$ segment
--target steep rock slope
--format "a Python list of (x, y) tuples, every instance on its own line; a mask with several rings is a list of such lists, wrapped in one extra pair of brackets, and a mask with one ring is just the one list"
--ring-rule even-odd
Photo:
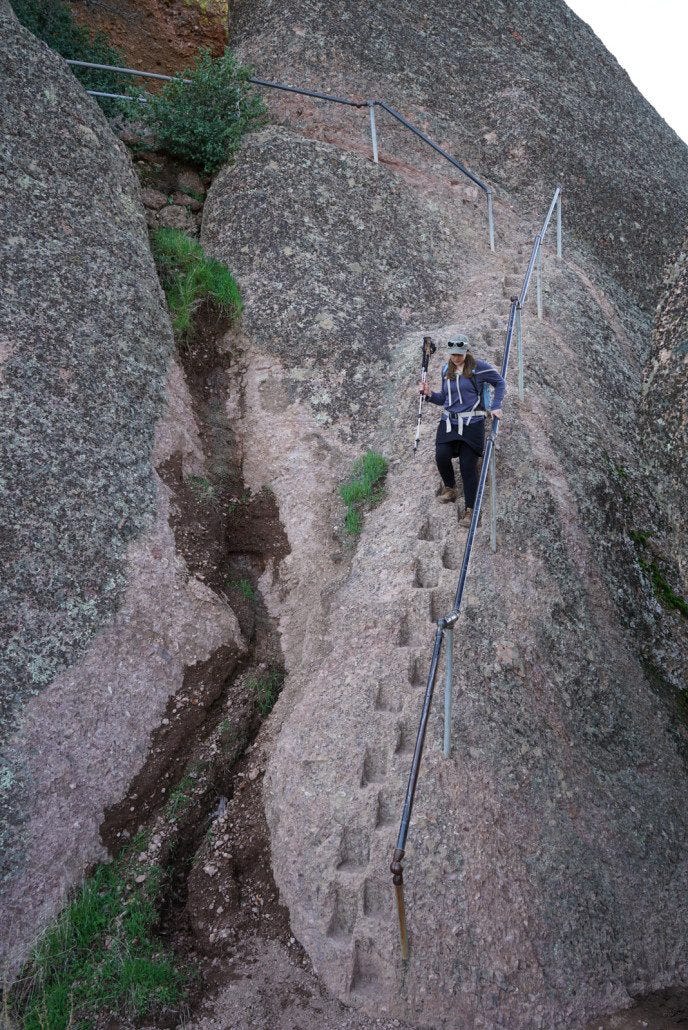
[(18, 25), (5, 0), (0, 5), (3, 197), (0, 365), (3, 417), (1, 587), (2, 682), (2, 900), (0, 904), (3, 967), (20, 957), (40, 926), (96, 857), (106, 854), (97, 836), (104, 808), (117, 802), (147, 754), (149, 734), (192, 665), (201, 681), (209, 659), (221, 649), (228, 669), (245, 647), (235, 616), (227, 605), (189, 572), (176, 550), (169, 522), (170, 496), (154, 468), (175, 454), (186, 471), (202, 472), (202, 454), (186, 385), (172, 358), (172, 332), (151, 256), (135, 173), (100, 112), (62, 61)]
[(688, 448), (688, 247), (686, 241), (666, 272), (663, 293), (657, 309), (652, 339), (652, 351), (646, 374), (644, 387), (648, 425), (652, 427), (655, 452), (661, 474), (658, 478), (658, 484), (666, 514), (672, 553), (677, 559), (684, 591), (688, 593), (688, 529), (685, 521), (688, 508), (688, 484), (684, 464)]
[[(380, 97), (399, 108), (497, 186), (533, 204), (554, 181), (563, 180), (572, 230), (643, 304), (653, 307), (665, 262), (678, 245), (688, 211), (685, 146), (663, 122), (596, 37), (561, 0), (477, 0), (449, 6), (436, 0), (419, 6), (406, 1), (396, 4), (348, 3), (345, 10), (324, 0), (296, 4), (262, 1), (236, 3), (230, 37), (262, 76), (360, 97)], [(387, 116), (379, 116), (383, 154), (403, 159), (420, 154), (406, 135), (400, 136)], [(296, 98), (274, 103), (294, 125), (312, 123), (312, 102)], [(353, 112), (333, 105), (316, 116), (349, 130), (356, 124)], [(366, 125), (361, 119), (357, 129), (362, 139)]]
[[(686, 911), (674, 902), (688, 887), (685, 851), (688, 817), (684, 796), (686, 732), (667, 696), (685, 677), (686, 655), (680, 615), (663, 613), (643, 576), (630, 533), (635, 528), (632, 495), (651, 511), (652, 480), (638, 468), (641, 371), (649, 343), (649, 320), (591, 259), (547, 262), (547, 322), (527, 318), (528, 393), (522, 406), (511, 395), (499, 453), (500, 551), (492, 557), (482, 530), (457, 647), (457, 745), (450, 763), (439, 756), (440, 720), (435, 714), (409, 841), (407, 889), (413, 957), (406, 969), (398, 959), (389, 867), (436, 618), (449, 608), (463, 541), (451, 510), (434, 511), (431, 432), (414, 463), (410, 453), (420, 335), (466, 326), (480, 353), (494, 359), (505, 324), (509, 297), (524, 273), (531, 234), (509, 203), (498, 205), (503, 245), (494, 257), (487, 252), (482, 211), (443, 176), (399, 163), (375, 168), (356, 148), (313, 142), (283, 128), (254, 138), (214, 185), (205, 210), (203, 242), (231, 264), (245, 289), (248, 369), (245, 474), (252, 485), (271, 484), (285, 519), (293, 553), (263, 583), (278, 615), (290, 678), (276, 713), (280, 722), (265, 784), (275, 875), (297, 935), (331, 990), (368, 1013), (389, 1012), (414, 1025), (575, 1028), (643, 993), (687, 981)], [(335, 486), (353, 456), (372, 443), (393, 458), (385, 501), (369, 518), (350, 568), (338, 538)], [(664, 643), (668, 681), (660, 691), (647, 671), (641, 642), (651, 629)], [(398, 272), (389, 268), (391, 230), (400, 256)]]

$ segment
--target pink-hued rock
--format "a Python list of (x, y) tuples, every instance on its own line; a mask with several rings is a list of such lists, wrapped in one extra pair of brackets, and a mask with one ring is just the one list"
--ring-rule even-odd
[[(486, 249), (484, 211), (458, 203), (453, 186), (440, 175), (374, 165), (356, 146), (304, 139), (295, 129), (271, 128), (248, 139), (236, 162), (214, 181), (204, 208), (203, 246), (233, 269), (245, 295), (245, 473), (252, 486), (271, 484), (288, 534), (292, 553), (260, 584), (278, 621), (290, 678), (275, 709), (265, 791), (275, 877), (296, 934), (329, 990), (373, 1019), (382, 1011), (414, 1026), (570, 1029), (629, 1004), (634, 995), (686, 982), (688, 912), (674, 900), (688, 890), (688, 809), (675, 784), (683, 781), (688, 730), (664, 697), (675, 697), (688, 667), (683, 619), (660, 609), (630, 536), (640, 519), (659, 520), (652, 469), (640, 467), (640, 376), (651, 323), (590, 257), (557, 263), (546, 244), (544, 318), (525, 310), (526, 399), (517, 402), (514, 359), (497, 454), (498, 552), (489, 548), (489, 517), (482, 518), (454, 646), (454, 752), (449, 762), (441, 754), (441, 665), (405, 859), (411, 961), (401, 963), (390, 869), (437, 620), (452, 607), (465, 539), (451, 506), (435, 506), (434, 410), (428, 405), (419, 454), (412, 457), (421, 338), (430, 331), (440, 346), (430, 376), (438, 384), (442, 344), (457, 327), (466, 331), (479, 356), (491, 357), (503, 337), (514, 283), (522, 284), (531, 242), (517, 213), (498, 205), (501, 245), (493, 257)], [(391, 459), (384, 500), (364, 518), (363, 532), (349, 560), (338, 538), (343, 512), (334, 492), (358, 455), (371, 446)], [(644, 642), (650, 640), (665, 681), (648, 665)]]
[(168, 199), (165, 194), (158, 190), (150, 188), (141, 188), (141, 199), (144, 206), (157, 212), (168, 204)]
[(175, 192), (172, 197), (172, 202), (177, 205), (188, 208), (191, 212), (198, 212), (202, 210), (202, 203), (182, 192)]
[(192, 574), (174, 542), (169, 492), (156, 469), (178, 456), (182, 473), (203, 474), (203, 454), (187, 385), (173, 358), (173, 333), (150, 250), (138, 182), (128, 158), (96, 104), (84, 92), (62, 60), (20, 27), (6, 4), (0, 2), (0, 105), (14, 127), (3, 142), (13, 173), (5, 188), (0, 353), (3, 405), (2, 581), (0, 612), (2, 706), (0, 724), (0, 965), (11, 977), (46, 920), (55, 915), (91, 865), (106, 854), (98, 835), (105, 809), (119, 802), (147, 758), (151, 735), (187, 674), (202, 682), (219, 653), (227, 676), (246, 647), (230, 605)]
[(192, 213), (185, 207), (179, 206), (175, 204), (170, 204), (159, 211), (157, 216), (158, 224), (163, 227), (176, 229), (191, 234), (195, 234), (197, 228), (195, 219)]
[(665, 511), (666, 521), (664, 538), (658, 545), (665, 559), (673, 556), (677, 562), (681, 592), (688, 597), (688, 481), (681, 466), (682, 459), (688, 449), (688, 239), (666, 270), (663, 293), (656, 311), (651, 353), (643, 386), (648, 429), (654, 442), (655, 453), (661, 473), (657, 478), (657, 485)]

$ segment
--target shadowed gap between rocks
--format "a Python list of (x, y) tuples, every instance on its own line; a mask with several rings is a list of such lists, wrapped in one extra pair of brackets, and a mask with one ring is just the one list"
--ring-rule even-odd
[[(120, 802), (106, 811), (100, 837), (111, 852), (116, 853), (142, 829), (153, 829), (159, 861), (167, 870), (165, 898), (161, 914), (161, 932), (182, 958), (202, 966), (205, 979), (213, 964), (207, 960), (222, 952), (225, 938), (211, 928), (207, 913), (219, 909), (231, 925), (233, 938), (266, 924), (267, 936), (290, 941), (289, 913), (280, 905), (271, 872), (268, 831), (263, 811), (261, 787), (262, 772), (251, 769), (250, 745), (262, 722), (255, 684), (270, 681), (277, 690), (284, 670), (278, 635), (259, 594), (256, 582), (270, 560), (277, 564), (290, 551), (273, 493), (266, 489), (253, 496), (243, 484), (241, 442), (236, 426), (230, 425), (225, 409), (230, 390), (238, 390), (242, 410), (240, 335), (231, 331), (210, 301), (198, 307), (194, 337), (179, 347), (179, 356), (191, 395), (205, 459), (204, 476), (184, 476), (181, 453), (174, 454), (158, 471), (172, 494), (171, 521), (177, 547), (192, 574), (230, 602), (249, 648), (243, 657), (229, 647), (220, 648), (206, 661), (186, 669), (181, 690), (169, 699), (165, 715), (151, 739), (149, 757)], [(208, 855), (215, 840), (209, 829), (224, 818), (233, 818), (233, 854), (214, 865)], [(191, 1000), (192, 1009), (204, 992), (198, 984)], [(289, 945), (303, 962), (301, 949), (293, 942)]]

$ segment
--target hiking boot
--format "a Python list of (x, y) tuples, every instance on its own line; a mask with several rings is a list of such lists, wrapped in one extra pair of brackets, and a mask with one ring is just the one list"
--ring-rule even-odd
[[(469, 508), (466, 508), (464, 514), (458, 521), (458, 525), (467, 529), (470, 527), (473, 514), (473, 510)], [(478, 520), (478, 524), (480, 524), (482, 517), (482, 511)]]
[(451, 503), (456, 501), (457, 497), (457, 489), (444, 486), (437, 496), (440, 503)]

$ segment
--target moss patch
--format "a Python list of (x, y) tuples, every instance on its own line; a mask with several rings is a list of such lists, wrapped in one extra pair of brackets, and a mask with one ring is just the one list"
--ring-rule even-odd
[[(674, 591), (657, 561), (653, 559), (648, 560), (642, 556), (639, 560), (640, 566), (648, 576), (652, 585), (655, 596), (666, 609), (678, 611), (683, 617), (688, 618), (688, 601)], [(647, 544), (652, 535), (649, 531), (632, 530), (630, 536), (637, 548), (645, 551)]]

